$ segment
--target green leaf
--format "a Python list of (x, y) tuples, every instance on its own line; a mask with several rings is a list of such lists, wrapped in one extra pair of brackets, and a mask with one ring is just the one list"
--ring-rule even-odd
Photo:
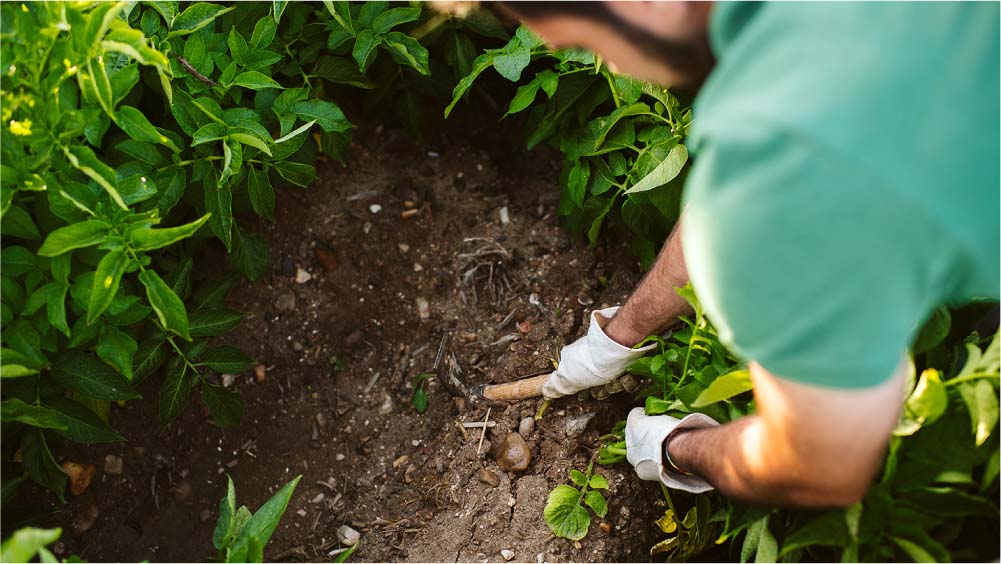
[(201, 127), (194, 132), (191, 147), (210, 142), (224, 139), (228, 132), (227, 128), (224, 124), (212, 122)]
[(244, 406), (243, 401), (239, 394), (217, 385), (203, 384), (201, 388), (201, 399), (211, 414), (216, 424), (220, 427), (231, 427), (239, 424), (244, 412)]
[(138, 347), (134, 357), (133, 382), (137, 383), (142, 381), (154, 372), (160, 365), (166, 357), (167, 345), (165, 341), (161, 340), (150, 340), (142, 342)]
[(382, 37), (382, 44), (391, 54), (397, 61), (407, 65), (418, 71), (421, 75), (430, 75), (430, 70), (428, 64), (428, 50), (423, 46), (414, 38), (399, 32), (390, 32)]
[(193, 235), (209, 220), (211, 214), (205, 214), (199, 219), (187, 224), (171, 228), (153, 229), (149, 227), (141, 227), (132, 231), (129, 236), (133, 249), (137, 251), (147, 251), (162, 248)]
[(17, 421), (34, 427), (58, 430), (66, 430), (68, 425), (49, 408), (43, 406), (28, 404), (17, 398), (9, 398), (0, 403), (0, 421), (7, 422)]
[(776, 539), (767, 525), (768, 519), (766, 516), (763, 525), (760, 530), (760, 536), (758, 542), (755, 558), (755, 563), (769, 563), (776, 562), (778, 558), (778, 544)]
[(358, 33), (352, 53), (352, 55), (362, 73), (365, 73), (372, 62), (376, 53), (376, 49), (381, 42), (381, 38), (372, 30), (367, 29)]
[(104, 400), (122, 400), (137, 399), (141, 397), (138, 393), (134, 392), (127, 381), (108, 365), (89, 355), (80, 351), (69, 351), (62, 354), (55, 362), (51, 374), (52, 379), (71, 391), (79, 393), (90, 398)]
[(473, 61), (471, 73), (459, 80), (452, 92), (452, 100), (446, 108), (443, 116), (447, 119), (453, 108), (469, 89), (482, 72), (493, 65), (494, 55), (487, 53), (480, 55)]
[(244, 313), (224, 308), (197, 311), (191, 314), (190, 319), (190, 335), (193, 337), (209, 337), (221, 335), (235, 328), (245, 316)]
[(590, 173), (590, 167), (587, 161), (582, 160), (575, 163), (570, 172), (567, 182), (567, 191), (574, 204), (579, 208), (583, 206), (585, 193), (586, 193), (588, 180)]
[(592, 509), (599, 518), (604, 518), (607, 513), (607, 502), (603, 495), (597, 491), (589, 490), (585, 496), (585, 504)]
[(493, 65), (496, 71), (509, 81), (516, 82), (520, 79), (521, 74), (531, 61), (531, 49), (518, 43), (513, 49), (493, 55)]
[(0, 365), (0, 378), (18, 378), (33, 375), (38, 373), (37, 369), (30, 368), (24, 365), (11, 363)]
[(133, 338), (114, 326), (106, 325), (101, 330), (95, 351), (100, 358), (113, 367), (129, 381), (133, 379), (132, 367), (133, 359), (138, 346)]
[(245, 66), (250, 53), (250, 49), (246, 41), (241, 34), (237, 31), (235, 27), (232, 27), (227, 38), (227, 45), (229, 49), (230, 56), (238, 65)]
[(254, 539), (264, 546), (270, 539), (278, 523), (285, 511), (288, 503), (301, 477), (297, 476), (278, 491), (266, 502), (257, 511), (242, 528), (233, 545), (230, 555), (231, 561), (241, 561), (248, 552), (250, 541)]
[(232, 244), (233, 215), (232, 210), (232, 191), (229, 183), (218, 183), (208, 177), (203, 184), (204, 192), (204, 201), (206, 210), (210, 215), (209, 225), (215, 234), (229, 250)]
[(270, 46), (274, 39), (277, 29), (277, 23), (270, 18), (262, 17), (255, 25), (250, 42), (250, 46), (254, 49), (264, 49)]
[(603, 476), (599, 474), (593, 474), (590, 478), (588, 482), (589, 488), (598, 489), (609, 489), (609, 485), (607, 479)]
[(979, 447), (985, 443), (999, 422), (999, 405), (998, 394), (991, 383), (986, 378), (962, 383), (957, 386), (969, 413), (973, 433), (975, 437), (975, 445)]
[(260, 90), (270, 88), (283, 88), (280, 84), (273, 79), (262, 73), (257, 71), (246, 71), (236, 76), (231, 84), (254, 90)]
[(3, 542), (0, 546), (0, 561), (7, 563), (26, 563), (31, 561), (42, 548), (58, 540), (62, 532), (62, 528), (46, 529), (24, 527), (14, 532), (12, 536)]
[(88, 444), (124, 441), (125, 437), (115, 431), (96, 413), (85, 405), (71, 399), (60, 396), (54, 396), (45, 400), (45, 406), (51, 408), (58, 418), (66, 425), (66, 429), (57, 432), (61, 435), (77, 443)]
[(556, 536), (576, 541), (585, 537), (588, 531), (590, 523), (590, 517), (586, 509), (581, 506), (582, 496), (581, 491), (562, 483), (550, 492), (544, 511), (544, 518), (547, 524)]
[(118, 192), (116, 175), (113, 169), (99, 160), (92, 150), (85, 146), (73, 145), (63, 150), (72, 165), (100, 185), (118, 206), (125, 211), (129, 209)]
[(87, 324), (92, 324), (109, 306), (117, 293), (122, 277), (131, 260), (123, 250), (112, 250), (105, 254), (99, 263), (94, 275), (87, 311)]
[(359, 71), (357, 65), (349, 59), (344, 57), (330, 56), (323, 56), (318, 61), (311, 75), (319, 77), (332, 82), (346, 84), (360, 88), (367, 89), (372, 89), (376, 86), (372, 81)]
[(921, 563), (935, 563), (939, 561), (920, 545), (907, 539), (896, 537), (892, 537), (893, 542), (903, 550), (914, 562)]
[(71, 250), (99, 244), (106, 240), (110, 231), (110, 225), (102, 221), (92, 219), (73, 224), (54, 230), (49, 234), (38, 251), (39, 256), (55, 257)]
[(4, 248), (0, 252), (0, 268), (4, 275), (17, 276), (23, 275), (36, 268), (36, 263), (35, 258), (32, 253), (22, 246), (15, 245)]
[(227, 548), (232, 544), (234, 533), (233, 528), (236, 509), (235, 491), (235, 487), (231, 477), (227, 474), (227, 494), (220, 500), (219, 507), (219, 515), (216, 526), (213, 533), (213, 545), (217, 550), (222, 551)]
[(275, 171), (284, 179), (292, 183), (302, 187), (307, 187), (313, 183), (316, 179), (316, 175), (314, 167), (310, 165), (288, 161), (271, 163)]
[(228, 137), (233, 140), (245, 145), (255, 148), (270, 157), (272, 153), (266, 141), (261, 139), (255, 135), (241, 131), (230, 130)]
[(6, 236), (10, 236), (30, 240), (38, 240), (41, 236), (37, 227), (29, 214), (21, 208), (16, 206), (12, 206), (3, 214), (2, 221), (0, 228)]
[(168, 39), (177, 36), (190, 34), (203, 28), (211, 23), (218, 17), (234, 9), (232, 6), (227, 8), (219, 5), (203, 2), (199, 2), (189, 6), (182, 12), (175, 17), (170, 23), (170, 31), (167, 36)]
[(156, 312), (160, 322), (166, 329), (179, 335), (186, 340), (190, 340), (188, 317), (182, 301), (159, 276), (155, 271), (145, 270), (139, 274), (139, 279), (146, 289), (149, 301)]
[(372, 24), (372, 29), (378, 34), (385, 34), (398, 25), (417, 20), (420, 16), (422, 10), (418, 7), (399, 7), (390, 9), (376, 16)]
[(57, 494), (61, 502), (65, 502), (65, 489), (67, 481), (67, 476), (56, 462), (47, 444), (43, 431), (36, 428), (29, 428), (22, 437), (20, 447), (22, 463), (29, 475), (34, 481)]
[(251, 167), (248, 172), (248, 192), (251, 202), (253, 208), (256, 213), (272, 222), (275, 221), (274, 209), (275, 205), (275, 194), (268, 175)]
[(225, 345), (208, 350), (198, 360), (197, 366), (206, 366), (217, 372), (237, 374), (242, 372), (253, 365), (253, 360), (236, 347)]
[(588, 482), (588, 480), (585, 474), (575, 469), (570, 469), (569, 475), (571, 482), (580, 487), (584, 487)]
[(783, 557), (796, 550), (818, 545), (827, 546), (843, 546), (849, 544), (852, 539), (846, 522), (844, 509), (838, 509), (825, 512), (789, 534), (785, 539), (778, 557)]
[(266, 270), (268, 265), (269, 251), (267, 242), (259, 235), (251, 231), (243, 231), (238, 225), (234, 230), (234, 240), (233, 249), (229, 256), (233, 265), (250, 280), (257, 281)]
[(293, 110), (296, 115), (304, 121), (315, 121), (324, 131), (333, 132), (345, 132), (353, 126), (347, 119), (340, 108), (335, 103), (324, 100), (312, 99), (296, 103)]
[(642, 192), (653, 189), (666, 184), (678, 176), (688, 159), (688, 153), (687, 149), (684, 145), (678, 144), (672, 148), (665, 159), (652, 171), (625, 192), (628, 194)]
[(932, 423), (944, 414), (948, 404), (948, 396), (945, 386), (941, 381), (937, 369), (926, 369), (922, 373), (917, 384), (906, 400), (900, 422), (893, 433), (898, 436), (904, 436), (911, 435), (924, 425)]
[(281, 17), (288, 4), (288, 0), (273, 0), (272, 4), (273, 10), (273, 14), (274, 20), (276, 24), (280, 22)]
[(166, 426), (182, 412), (194, 383), (194, 375), (189, 374), (187, 365), (179, 360), (168, 364), (165, 377), (159, 393), (159, 418), (162, 426)]
[(745, 392), (750, 391), (753, 387), (749, 372), (745, 370), (737, 370), (716, 378), (696, 399), (690, 406), (694, 408), (700, 408), (728, 399)]
[(123, 105), (117, 109), (114, 118), (115, 122), (128, 136), (137, 141), (155, 143), (164, 145), (177, 154), (182, 150), (165, 135), (159, 132), (141, 112), (135, 108), (127, 105)]

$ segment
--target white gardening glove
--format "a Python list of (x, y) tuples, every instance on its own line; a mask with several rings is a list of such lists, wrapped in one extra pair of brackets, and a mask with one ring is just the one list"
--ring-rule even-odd
[(677, 428), (701, 428), (720, 425), (707, 415), (697, 413), (691, 414), (680, 420), (667, 415), (647, 416), (643, 407), (632, 409), (628, 417), (625, 432), (627, 459), (634, 467), (638, 476), (643, 480), (660, 481), (669, 488), (678, 489), (694, 493), (700, 493), (714, 489), (704, 479), (694, 476), (687, 476), (665, 470), (663, 462), (663, 443), (670, 432)]
[(550, 376), (543, 386), (542, 391), (545, 398), (552, 399), (576, 393), (585, 389), (605, 384), (622, 374), (626, 366), (655, 347), (655, 343), (636, 349), (626, 347), (616, 342), (605, 334), (597, 317), (611, 318), (621, 308), (612, 307), (592, 312), (588, 331), (586, 335), (562, 349), (557, 369)]

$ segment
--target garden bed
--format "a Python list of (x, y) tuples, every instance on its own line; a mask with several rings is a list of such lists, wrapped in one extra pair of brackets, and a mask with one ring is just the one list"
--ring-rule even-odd
[[(128, 443), (73, 448), (66, 457), (99, 465), (93, 486), (61, 509), (54, 521), (71, 531), (57, 548), (90, 560), (197, 561), (212, 554), (211, 537), (227, 475), (233, 476), (240, 502), (254, 508), (296, 474), (304, 476), (267, 551), (269, 560), (324, 561), (339, 547), (334, 531), (346, 523), (362, 533), (353, 561), (503, 561), (501, 550), (512, 550), (517, 561), (640, 561), (661, 532), (652, 524), (664, 504), (657, 485), (639, 482), (626, 465), (598, 468), (611, 484), (608, 516), (580, 544), (553, 537), (542, 518), (547, 493), (574, 468), (583, 469), (597, 446), (597, 437), (625, 415), (629, 399), (599, 401), (570, 398), (554, 403), (526, 436), (533, 458), (526, 472), (502, 473), (494, 460), (501, 440), (539, 407), (538, 399), (503, 405), (475, 404), (449, 393), (436, 377), (427, 384), (428, 404), (422, 415), (411, 405), (413, 377), (431, 372), (441, 347), (440, 375), (453, 355), (468, 386), (509, 381), (548, 368), (562, 346), (582, 334), (588, 309), (622, 302), (642, 273), (625, 245), (610, 241), (591, 249), (560, 226), (556, 217), (559, 165), (554, 154), (499, 146), (487, 127), (467, 138), (428, 146), (413, 145), (401, 132), (379, 128), (361, 131), (350, 169), (330, 163), (319, 166), (319, 180), (308, 191), (280, 191), (277, 224), (260, 224), (271, 246), (270, 270), (258, 283), (240, 282), (227, 305), (251, 315), (226, 341), (241, 348), (268, 370), (259, 382), (253, 369), (232, 380), (248, 406), (241, 425), (220, 430), (195, 403), (161, 432), (156, 419), (156, 379), (139, 388), (146, 399), (113, 410), (111, 423), (128, 437)], [(596, 413), (581, 435), (566, 436), (566, 418)], [(108, 475), (100, 469), (106, 454), (123, 459), (122, 475)], [(484, 420), (489, 406), (491, 423), (480, 446), (480, 429), (460, 425)]]

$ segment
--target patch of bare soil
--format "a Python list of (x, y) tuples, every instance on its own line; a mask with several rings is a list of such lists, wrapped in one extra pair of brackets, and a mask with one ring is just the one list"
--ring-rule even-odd
[[(526, 472), (502, 472), (495, 460), (502, 439), (538, 410), (540, 400), (487, 405), (450, 393), (443, 381), (450, 371), (467, 386), (511, 381), (550, 368), (561, 347), (583, 334), (590, 309), (622, 302), (642, 273), (626, 247), (617, 241), (591, 248), (565, 231), (556, 218), (559, 166), (553, 154), (499, 147), (487, 128), (480, 147), (465, 139), (419, 148), (394, 130), (363, 130), (348, 169), (329, 163), (319, 166), (320, 179), (309, 191), (280, 190), (278, 223), (257, 225), (271, 242), (271, 269), (260, 282), (239, 284), (228, 305), (251, 314), (226, 341), (242, 348), (268, 369), (262, 382), (250, 370), (231, 383), (247, 401), (244, 422), (232, 430), (216, 428), (194, 398), (182, 417), (161, 431), (155, 417), (156, 377), (140, 388), (146, 399), (113, 411), (112, 424), (128, 436), (128, 443), (64, 450), (75, 458), (99, 465), (98, 475), (89, 490), (58, 510), (53, 522), (69, 529), (58, 550), (94, 561), (199, 561), (213, 555), (211, 536), (228, 472), (235, 480), (238, 502), (255, 509), (283, 484), (298, 474), (304, 476), (265, 554), (270, 561), (329, 561), (340, 547), (335, 531), (344, 524), (361, 532), (361, 544), (352, 561), (504, 561), (503, 551), (517, 561), (646, 561), (648, 548), (662, 536), (652, 522), (664, 510), (657, 485), (638, 481), (628, 465), (596, 468), (610, 481), (609, 512), (602, 527), (595, 518), (589, 535), (578, 544), (553, 537), (542, 517), (548, 491), (566, 479), (569, 468), (583, 469), (597, 446), (597, 438), (624, 416), (630, 401), (621, 394), (605, 402), (568, 398), (553, 403), (533, 429), (523, 429), (532, 457)], [(427, 385), (428, 410), (420, 415), (411, 405), (413, 377), (424, 372), (437, 374)], [(596, 413), (580, 435), (567, 436), (567, 418)], [(100, 469), (107, 454), (122, 458), (124, 471), (114, 476)], [(488, 418), (491, 428), (462, 426)]]

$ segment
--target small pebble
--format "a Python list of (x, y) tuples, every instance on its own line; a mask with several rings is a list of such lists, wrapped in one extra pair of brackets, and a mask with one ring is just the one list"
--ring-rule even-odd
[(123, 470), (123, 462), (122, 458), (112, 454), (108, 454), (105, 458), (104, 467), (104, 472), (109, 475), (114, 475), (116, 476), (122, 474)]
[(418, 309), (418, 313), (421, 320), (424, 321), (428, 320), (430, 316), (430, 308), (428, 300), (424, 298), (416, 298), (416, 304)]
[(336, 269), (337, 265), (337, 259), (333, 252), (318, 248), (314, 249), (314, 255), (327, 271), (331, 271)]
[(295, 275), (295, 267), (293, 261), (289, 255), (283, 255), (281, 259), (281, 270), (282, 274), (289, 277)]
[(266, 378), (267, 369), (263, 364), (259, 364), (255, 366), (254, 374), (255, 372), (255, 378), (258, 383), (263, 383)]
[(207, 522), (211, 518), (212, 514), (211, 510), (207, 508), (201, 510), (199, 514), (199, 518), (201, 522)]
[(316, 413), (314, 417), (317, 424), (321, 429), (327, 426), (328, 420), (325, 414), (321, 413)]
[(533, 432), (535, 428), (535, 422), (534, 418), (529, 416), (521, 419), (519, 426), (519, 434), (525, 437), (530, 436)]
[(508, 549), (502, 549), (500, 552), (501, 556), (503, 557), (505, 561), (510, 561), (514, 558), (515, 554), (512, 550)]
[(321, 503), (325, 498), (325, 493), (321, 492), (311, 499), (311, 503), (316, 504)]
[(506, 206), (499, 208), (499, 217), (502, 225), (508, 225), (510, 222), (509, 210)]
[(485, 468), (481, 468), (477, 474), (477, 478), (479, 481), (492, 487), (496, 487), (500, 484), (500, 480), (498, 476), (493, 472)]
[(398, 470), (401, 466), (409, 461), (409, 456), (405, 454), (393, 460), (392, 466), (394, 470)]
[(225, 373), (221, 375), (222, 386), (227, 388), (231, 386), (235, 382), (237, 375)]
[(509, 472), (519, 472), (527, 469), (531, 460), (531, 452), (527, 444), (519, 433), (509, 433), (504, 439), (499, 448), (497, 458), (497, 464), (502, 471)]
[(78, 515), (74, 522), (74, 531), (78, 534), (82, 534), (89, 530), (95, 523), (99, 515), (99, 507), (95, 504), (91, 504), (87, 509)]
[(295, 513), (300, 517), (306, 517), (307, 513), (304, 509), (300, 509)]
[(340, 543), (346, 546), (352, 546), (358, 542), (360, 538), (360, 533), (354, 529), (347, 525), (341, 525), (336, 532), (336, 537)]
[(373, 214), (377, 214), (382, 211), (382, 206), (378, 204), (373, 204), (369, 206), (369, 211)]
[(592, 412), (586, 414), (567, 417), (565, 421), (565, 434), (569, 437), (576, 437), (582, 434), (591, 420), (595, 417), (596, 413)]
[(384, 393), (384, 399), (379, 408), (379, 415), (387, 415), (393, 412), (394, 408), (392, 397), (388, 394)]
[(310, 281), (313, 276), (307, 271), (299, 267), (296, 272), (295, 278), (295, 282), (299, 284), (304, 284)]
[(335, 456), (335, 460), (337, 461), (341, 461), (345, 460), (346, 456), (342, 453), (337, 453)]

